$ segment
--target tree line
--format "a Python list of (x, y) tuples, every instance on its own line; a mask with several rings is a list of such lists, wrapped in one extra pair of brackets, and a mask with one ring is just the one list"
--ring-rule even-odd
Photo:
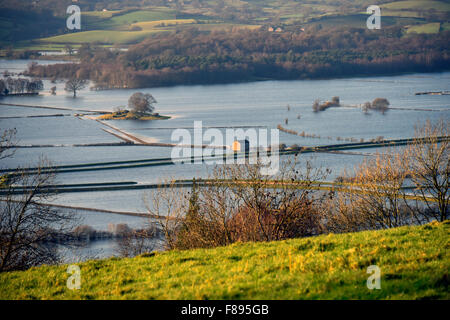
[(30, 94), (37, 93), (41, 90), (43, 90), (44, 86), (42, 80), (38, 79), (34, 79), (18, 78), (7, 77), (6, 79), (0, 79), (0, 96), (5, 96), (9, 94), (22, 94), (26, 93)]
[(156, 35), (132, 47), (126, 52), (114, 52), (87, 44), (79, 49), (80, 64), (40, 66), (32, 65), (28, 70), (29, 75), (43, 77), (61, 77), (70, 78), (74, 76), (92, 79), (99, 88), (133, 88), (188, 84), (224, 83), (268, 79), (294, 79), (323, 78), (358, 75), (390, 74), (404, 72), (427, 72), (448, 70), (450, 66), (449, 45), (448, 41), (449, 31), (434, 35), (418, 35), (404, 36), (400, 28), (393, 27), (374, 32), (362, 29), (342, 28), (273, 33), (262, 30), (244, 30), (203, 32), (193, 28), (169, 35), (164, 34)]

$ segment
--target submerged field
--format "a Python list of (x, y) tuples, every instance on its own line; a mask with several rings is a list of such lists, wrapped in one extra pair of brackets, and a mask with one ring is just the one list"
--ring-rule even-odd
[[(12, 272), (0, 274), (0, 299), (450, 299), (448, 273), (450, 265), (449, 240), (450, 222), (414, 227), (404, 227), (396, 229), (324, 236), (269, 243), (240, 243), (226, 247), (185, 251), (169, 251), (127, 259), (116, 258), (80, 263), (81, 275), (81, 289), (72, 291), (65, 286), (68, 277), (67, 266), (45, 266), (22, 272)], [(377, 265), (381, 271), (381, 289), (368, 290), (366, 283), (368, 278), (367, 267)]]

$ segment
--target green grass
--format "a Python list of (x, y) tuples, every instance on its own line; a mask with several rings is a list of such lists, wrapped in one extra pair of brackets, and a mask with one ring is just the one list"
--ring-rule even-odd
[(412, 0), (410, 1), (398, 1), (386, 4), (380, 5), (381, 8), (391, 9), (396, 10), (409, 9), (425, 10), (434, 9), (438, 11), (450, 11), (450, 4), (441, 1), (423, 0)]
[[(352, 7), (345, 14), (340, 9), (341, 3), (329, 0), (320, 1), (320, 4), (313, 0), (301, 2), (290, 1), (249, 0), (248, 3), (259, 8), (264, 14), (249, 19), (247, 24), (219, 16), (213, 7), (196, 8), (187, 3), (182, 13), (171, 7), (143, 7), (137, 10), (109, 11), (90, 11), (82, 12), (82, 32), (71, 33), (39, 39), (35, 39), (30, 48), (41, 45), (58, 44), (72, 44), (95, 43), (103, 45), (129, 45), (137, 43), (157, 32), (171, 33), (176, 29), (182, 29), (195, 27), (202, 31), (227, 30), (234, 28), (246, 28), (253, 29), (257, 28), (262, 24), (271, 24), (274, 17), (279, 17), (280, 21), (276, 23), (284, 26), (299, 25), (303, 26), (320, 24), (324, 28), (339, 26), (343, 27), (366, 28), (367, 13), (362, 9), (373, 3), (368, 0), (355, 0)], [(396, 1), (380, 5), (382, 9), (382, 26), (412, 26), (409, 32), (434, 33), (435, 29), (429, 26), (422, 30), (414, 25), (424, 22), (423, 18), (424, 14), (429, 14), (428, 9), (434, 9), (441, 12), (450, 12), (450, 3), (442, 1), (430, 0), (413, 0), (409, 1)], [(0, 20), (0, 39), (8, 36), (12, 31), (11, 22)], [(241, 8), (246, 2), (238, 0), (226, 0), (226, 4), (235, 8)], [(426, 21), (435, 23), (442, 22), (442, 30), (446, 30), (446, 25), (438, 18)], [(29, 49), (27, 46), (19, 48), (15, 43), (15, 50)], [(206, 1), (211, 4), (217, 5), (217, 0)]]
[(162, 20), (175, 19), (175, 13), (169, 10), (162, 10), (144, 11), (139, 10), (137, 11), (113, 17), (111, 20), (114, 24), (130, 24), (138, 22), (151, 21)]
[(134, 31), (121, 31), (103, 30), (99, 30), (80, 32), (73, 33), (57, 36), (41, 39), (39, 40), (43, 43), (68, 43), (72, 44), (89, 43), (93, 43), (95, 42), (105, 44), (129, 44), (136, 43), (142, 40), (150, 35), (154, 33), (160, 32), (165, 30), (155, 29), (150, 30)]
[[(310, 21), (310, 24), (319, 24), (323, 27), (332, 28), (330, 27), (342, 26), (358, 28), (366, 28), (367, 19), (368, 15), (365, 13), (359, 13), (361, 14), (343, 15), (324, 15), (319, 19)], [(399, 15), (391, 16), (383, 15), (381, 20), (382, 26), (403, 25), (407, 25), (415, 23), (420, 22), (420, 20), (415, 18), (398, 16)]]
[[(63, 35), (40, 39), (40, 43), (57, 44), (76, 44), (89, 43), (112, 44), (121, 44), (123, 45), (136, 43), (144, 39), (153, 34), (161, 32), (166, 32), (171, 30), (176, 26), (182, 26), (193, 25), (189, 20), (184, 20), (177, 22), (172, 22), (168, 23), (167, 21), (179, 21), (177, 20), (159, 20), (155, 22), (137, 23), (132, 25), (140, 28), (143, 30), (135, 31), (97, 30), (72, 33)], [(259, 28), (259, 25), (245, 25), (223, 24), (201, 24), (195, 26), (198, 26), (200, 30), (209, 30), (233, 28), (233, 27), (250, 29)], [(165, 23), (165, 27), (161, 27), (161, 23)]]
[[(174, 22), (175, 14), (173, 10), (161, 8), (155, 8), (150, 10), (138, 10), (122, 14), (117, 11), (110, 11), (106, 12), (100, 11), (93, 11), (82, 13), (82, 30), (87, 28), (88, 31), (75, 32), (46, 38), (39, 39), (39, 43), (79, 44), (86, 43), (119, 44), (123, 45), (136, 43), (156, 32), (167, 31), (159, 27), (159, 22), (174, 26), (180, 23), (187, 23), (187, 21), (182, 19), (178, 22)], [(149, 25), (145, 28), (141, 30), (130, 30), (133, 26), (137, 26), (143, 22)], [(195, 21), (188, 21), (195, 24)]]
[(141, 30), (131, 31), (103, 30), (96, 30), (72, 33), (40, 39), (39, 42), (43, 44), (64, 44), (68, 43), (73, 44), (91, 43), (112, 44), (131, 44), (136, 43), (155, 33), (173, 30), (177, 27), (190, 26), (195, 25), (201, 30), (209, 30), (233, 28), (233, 27), (250, 29), (259, 28), (259, 25), (250, 25), (228, 24), (225, 23), (217, 24), (212, 23), (196, 24), (196, 20), (192, 19), (172, 19), (168, 20), (159, 20), (134, 23), (127, 27), (129, 29), (133, 27), (137, 27)]
[(104, 14), (93, 14), (92, 12), (86, 17), (89, 28), (102, 29), (110, 29), (108, 30), (117, 29), (121, 29), (126, 28), (130, 25), (134, 23), (149, 21), (166, 20), (171, 19), (175, 19), (175, 14), (172, 10), (166, 9), (156, 9), (152, 10), (139, 10), (131, 12), (110, 17)]
[[(127, 259), (115, 258), (79, 263), (81, 270), (81, 289), (72, 291), (66, 288), (67, 266), (45, 266), (22, 272), (12, 272), (0, 274), (0, 299), (450, 299), (448, 272), (450, 267), (449, 240), (450, 222), (415, 227), (405, 227), (387, 230), (323, 236), (285, 241), (264, 243), (239, 243), (225, 247), (184, 251), (169, 251)], [(367, 269), (371, 265), (377, 265), (381, 270), (381, 290), (370, 290), (366, 287)]]
[(142, 29), (143, 30), (151, 30), (155, 28), (161, 27), (176, 26), (182, 24), (195, 24), (197, 20), (191, 19), (170, 19), (168, 20), (163, 20), (149, 21), (134, 23), (129, 27), (138, 27)]
[(394, 17), (413, 18), (421, 18), (422, 16), (423, 15), (419, 12), (421, 11), (412, 11), (396, 10), (382, 9), (382, 17)]
[(113, 14), (116, 14), (120, 12), (121, 11), (116, 11), (112, 10), (110, 11), (83, 11), (82, 13), (83, 17), (96, 17), (104, 19), (109, 18), (111, 18)]
[(449, 31), (450, 29), (450, 23), (448, 22), (444, 23), (442, 25), (442, 30), (445, 31)]
[(411, 26), (407, 28), (407, 33), (415, 33), (434, 34), (439, 33), (440, 27), (440, 23), (438, 22), (436, 23), (429, 23), (415, 26)]

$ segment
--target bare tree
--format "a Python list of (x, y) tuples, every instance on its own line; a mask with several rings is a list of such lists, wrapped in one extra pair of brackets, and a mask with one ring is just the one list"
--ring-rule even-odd
[[(428, 208), (427, 212), (433, 218), (442, 221), (448, 219), (449, 213), (449, 200), (450, 196), (449, 191), (450, 165), (449, 126), (449, 122), (442, 120), (433, 126), (429, 121), (424, 125), (415, 129), (415, 141), (407, 147), (408, 162), (403, 162), (408, 172), (415, 187), (414, 193), (425, 203)], [(433, 208), (433, 204), (437, 204), (438, 209), (437, 211)]]
[(156, 99), (150, 94), (144, 94), (141, 92), (136, 92), (130, 97), (128, 101), (128, 105), (131, 110), (136, 113), (152, 113), (154, 110), (154, 104), (157, 103)]
[(77, 91), (78, 91), (84, 88), (87, 84), (87, 80), (83, 79), (76, 78), (72, 78), (67, 81), (65, 85), (65, 90), (73, 93), (73, 96), (75, 99), (76, 95)]
[(65, 47), (66, 54), (67, 53), (70, 55), (68, 56), (72, 56), (74, 52), (74, 49), (72, 45), (68, 44), (66, 44)]
[(32, 80), (20, 78), (13, 78), (9, 77), (5, 80), (0, 80), (0, 95), (17, 94), (22, 94), (26, 91), (28, 93), (36, 93), (43, 90), (44, 86), (42, 80), (38, 79), (32, 79)]
[(321, 100), (317, 99), (313, 102), (313, 106), (312, 107), (314, 112), (316, 112), (320, 111), (320, 101)]
[(405, 159), (403, 154), (387, 151), (379, 154), (373, 159), (366, 160), (356, 168), (354, 175), (350, 175), (344, 174), (343, 185), (336, 189), (336, 193), (328, 205), (330, 213), (327, 223), (329, 231), (336, 232), (348, 232), (372, 229), (379, 229), (396, 227), (413, 223), (411, 211), (404, 207), (405, 193), (404, 186), (407, 176), (407, 172), (402, 165)]
[[(190, 192), (175, 185), (167, 185), (153, 194), (153, 203), (148, 204), (149, 212), (159, 215), (167, 214), (166, 219), (162, 220), (169, 248), (186, 249), (202, 247), (213, 247), (231, 244), (237, 241), (270, 241), (312, 235), (320, 233), (321, 216), (316, 203), (326, 193), (316, 189), (321, 186), (315, 182), (329, 172), (313, 168), (308, 164), (301, 169), (295, 167), (296, 160), (283, 162), (279, 174), (272, 176), (261, 175), (261, 163), (217, 166), (207, 180), (194, 181)], [(157, 209), (164, 208), (162, 213)]]
[(17, 143), (16, 136), (17, 131), (14, 127), (14, 129), (9, 129), (5, 130), (1, 133), (0, 140), (0, 160), (13, 156), (15, 151), (14, 147)]
[[(0, 272), (27, 268), (45, 263), (56, 263), (59, 259), (56, 247), (47, 243), (51, 239), (53, 234), (59, 234), (69, 230), (73, 221), (72, 214), (61, 212), (44, 203), (51, 199), (54, 195), (48, 186), (53, 184), (55, 175), (50, 172), (46, 172), (41, 168), (50, 164), (42, 159), (37, 168), (32, 171), (19, 169), (12, 174), (8, 174), (7, 182), (3, 183), (0, 193)], [(2, 145), (13, 143), (13, 135), (8, 132), (6, 141)]]
[[(300, 165), (297, 158), (292, 158), (283, 162), (278, 173), (273, 176), (262, 175), (259, 165), (251, 165), (247, 164), (238, 166), (228, 167), (228, 176), (231, 183), (231, 191), (239, 201), (239, 210), (232, 220), (233, 224), (240, 219), (242, 223), (236, 231), (236, 224), (233, 229), (237, 237), (243, 241), (249, 232), (242, 232), (252, 226), (246, 224), (253, 219), (257, 225), (252, 241), (269, 241), (315, 235), (320, 232), (321, 218), (316, 206), (327, 193), (319, 191), (320, 185), (319, 181), (325, 179), (330, 172), (321, 168), (314, 168), (308, 160)], [(243, 230), (239, 233), (241, 226), (245, 226)], [(243, 212), (247, 212), (242, 220)]]
[(149, 213), (156, 217), (157, 221), (157, 225), (161, 228), (164, 235), (164, 238), (166, 249), (175, 249), (177, 242), (177, 235), (183, 222), (184, 217), (188, 209), (187, 201), (189, 194), (186, 188), (178, 188), (174, 180), (168, 180), (161, 183), (159, 187), (155, 191), (150, 194), (144, 194), (144, 201)]
[(368, 113), (372, 106), (370, 102), (365, 102), (362, 106), (362, 111), (366, 114)]
[(125, 257), (133, 257), (141, 254), (148, 253), (153, 251), (156, 245), (155, 240), (157, 233), (157, 228), (153, 225), (147, 228), (138, 230), (130, 230), (122, 235), (117, 239), (117, 243), (116, 250), (120, 256)]
[[(71, 227), (72, 216), (68, 213), (61, 212), (44, 203), (49, 201), (54, 195), (47, 186), (54, 182), (54, 174), (43, 172), (40, 168), (33, 173), (21, 172), (9, 177), (9, 184), (1, 190), (2, 197), (0, 204), (0, 271), (19, 269), (24, 269), (45, 263), (57, 263), (59, 258), (54, 246), (44, 243), (52, 239), (52, 234), (59, 234), (68, 231)], [(40, 167), (45, 163), (41, 163)]]
[[(44, 88), (42, 80), (38, 79), (33, 79), (33, 80), (26, 82), (26, 89), (28, 93), (36, 93)], [(16, 89), (17, 91), (17, 87), (16, 85)]]

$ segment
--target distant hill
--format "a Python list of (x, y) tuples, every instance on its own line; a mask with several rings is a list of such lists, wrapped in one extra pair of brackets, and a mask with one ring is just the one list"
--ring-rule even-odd
[(43, 10), (35, 11), (21, 10), (6, 8), (0, 8), (0, 42), (16, 42), (22, 40), (26, 40), (45, 37), (57, 34), (64, 32), (65, 26), (65, 20), (62, 18), (55, 17), (50, 10)]

